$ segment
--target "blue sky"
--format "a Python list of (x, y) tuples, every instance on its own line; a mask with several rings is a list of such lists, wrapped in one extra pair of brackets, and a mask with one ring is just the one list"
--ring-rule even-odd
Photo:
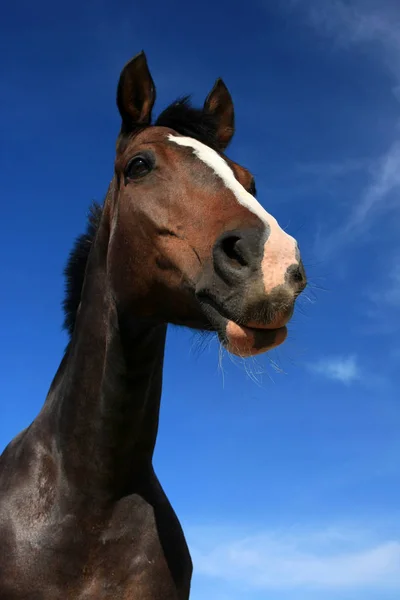
[(119, 120), (114, 102), (118, 75), (125, 61), (144, 47), (158, 90), (157, 111), (177, 96), (188, 93), (200, 104), (218, 76), (223, 76), (235, 100), (237, 134), (228, 154), (256, 175), (259, 200), (299, 240), (311, 284), (296, 310), (288, 341), (275, 352), (244, 363), (225, 354), (220, 364), (217, 341), (202, 345), (190, 331), (169, 331), (160, 429), (155, 458), (156, 470), (184, 526), (195, 564), (192, 599), (239, 600), (392, 600), (400, 594), (400, 406), (396, 390), (400, 384), (400, 247), (400, 6), (388, 1), (292, 0), (238, 3), (224, 0), (194, 4), (183, 2), (72, 1), (56, 8), (53, 1), (8, 3), (0, 24), (0, 140), (2, 205), (0, 326), (2, 333), (0, 372), (2, 384), (0, 438), (1, 448), (36, 416), (62, 355), (67, 338), (61, 330), (62, 270), (74, 237), (83, 229), (90, 200), (102, 200), (110, 179)]

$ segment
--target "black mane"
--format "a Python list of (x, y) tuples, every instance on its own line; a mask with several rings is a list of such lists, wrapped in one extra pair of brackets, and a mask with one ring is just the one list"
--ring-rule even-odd
[(201, 142), (217, 151), (219, 150), (216, 137), (217, 127), (216, 119), (212, 114), (205, 112), (201, 109), (193, 108), (190, 102), (190, 97), (186, 96), (173, 103), (161, 113), (155, 123), (155, 125), (171, 128), (181, 135), (191, 137)]
[(64, 272), (66, 283), (66, 290), (65, 297), (63, 301), (64, 316), (64, 322), (63, 326), (71, 338), (75, 326), (76, 316), (78, 308), (80, 303), (88, 256), (99, 225), (102, 214), (102, 206), (94, 202), (90, 207), (86, 231), (77, 238), (71, 251)]
[[(64, 271), (66, 282), (65, 297), (63, 301), (64, 317), (63, 326), (71, 338), (75, 325), (77, 312), (80, 302), (88, 256), (97, 232), (102, 213), (102, 208), (99, 204), (93, 203), (89, 212), (86, 232), (78, 237), (75, 242)], [(174, 102), (159, 115), (154, 125), (168, 127), (180, 134), (194, 138), (212, 148), (218, 150), (216, 134), (216, 123), (214, 117), (200, 109), (193, 108), (190, 103), (190, 98), (186, 96)]]

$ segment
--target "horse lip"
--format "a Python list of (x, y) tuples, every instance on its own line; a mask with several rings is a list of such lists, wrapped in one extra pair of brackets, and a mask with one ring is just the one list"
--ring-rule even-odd
[(256, 331), (261, 331), (281, 329), (281, 328), (286, 326), (290, 320), (293, 315), (294, 310), (294, 306), (287, 311), (283, 314), (279, 314), (274, 317), (270, 323), (266, 324), (262, 324), (254, 322), (249, 322), (249, 324), (240, 324), (249, 329)]
[(251, 324), (247, 324), (245, 325), (240, 323), (241, 326), (252, 331), (259, 332), (266, 331), (264, 332), (270, 331), (272, 332), (278, 329), (280, 329), (286, 325), (286, 322), (282, 322), (282, 325), (277, 325), (277, 327), (274, 323), (274, 326), (268, 325), (263, 326)]
[(278, 322), (274, 318), (270, 324), (262, 324), (252, 321), (244, 322), (235, 318), (224, 309), (211, 295), (202, 293), (197, 296), (197, 298), (200, 303), (203, 312), (209, 321), (211, 326), (221, 335), (225, 338), (225, 328), (228, 322), (230, 321), (244, 328), (257, 332), (268, 331), (272, 332), (285, 326), (291, 317), (291, 314), (283, 318), (281, 317)]

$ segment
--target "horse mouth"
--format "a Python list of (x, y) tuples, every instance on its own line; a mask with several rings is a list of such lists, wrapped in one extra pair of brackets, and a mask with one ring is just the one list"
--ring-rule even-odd
[(225, 348), (231, 353), (241, 357), (249, 357), (264, 353), (282, 344), (285, 340), (287, 336), (287, 329), (286, 324), (290, 317), (275, 320), (270, 324), (263, 325), (255, 324), (242, 324), (232, 318), (213, 300), (208, 297), (201, 297), (200, 301), (203, 312), (207, 318), (213, 330), (217, 332), (220, 341)]

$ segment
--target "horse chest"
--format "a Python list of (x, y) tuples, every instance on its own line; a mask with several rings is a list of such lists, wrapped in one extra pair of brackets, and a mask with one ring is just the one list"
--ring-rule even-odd
[(109, 526), (102, 534), (92, 555), (91, 572), (84, 587), (78, 596), (79, 600), (111, 599), (120, 600), (188, 600), (192, 569), (191, 561), (183, 535), (172, 514), (156, 515), (153, 507), (145, 506), (142, 511), (136, 511), (129, 521), (125, 508), (111, 522)]
[(188, 600), (191, 572), (191, 562), (184, 538), (173, 512), (161, 510), (161, 515), (141, 499), (134, 498), (124, 502), (116, 508), (112, 517), (105, 525), (93, 522), (86, 514), (75, 515), (60, 525), (43, 525), (36, 538), (24, 537), (24, 530), (18, 522), (11, 523), (2, 531), (9, 531), (3, 539), (1, 562), (0, 598), (6, 600), (58, 600), (67, 597), (79, 600)]

